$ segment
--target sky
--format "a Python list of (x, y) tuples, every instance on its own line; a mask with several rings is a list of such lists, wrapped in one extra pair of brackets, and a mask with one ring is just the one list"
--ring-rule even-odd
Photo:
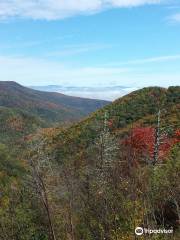
[[(150, 86), (157, 86), (167, 87), (171, 85), (180, 85), (180, 0), (174, 0), (59, 0), (0, 0), (0, 81), (15, 81), (26, 86), (60, 85), (66, 87), (73, 86), (80, 87), (99, 88), (97, 89), (112, 87), (121, 86), (130, 90)], [(114, 99), (113, 93), (100, 91), (94, 91), (88, 97), (97, 97), (96, 92), (98, 92), (98, 98), (105, 98)], [(118, 93), (116, 89), (116, 98)]]

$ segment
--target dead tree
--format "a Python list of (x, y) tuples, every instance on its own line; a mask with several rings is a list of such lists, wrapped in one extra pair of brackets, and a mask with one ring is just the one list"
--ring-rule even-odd
[(38, 139), (38, 141), (32, 144), (31, 145), (31, 150), (30, 155), (28, 159), (30, 168), (31, 181), (38, 197), (43, 205), (48, 222), (49, 234), (49, 240), (56, 240), (51, 213), (50, 208), (50, 203), (48, 197), (48, 191), (45, 180), (46, 178), (47, 171), (52, 171), (50, 164), (50, 159), (44, 154), (43, 149), (44, 142), (43, 141)]
[(161, 114), (161, 110), (159, 110), (157, 116), (157, 125), (155, 129), (155, 135), (154, 150), (153, 160), (152, 164), (155, 165), (156, 165), (157, 161), (158, 163), (159, 154), (160, 138), (160, 130)]

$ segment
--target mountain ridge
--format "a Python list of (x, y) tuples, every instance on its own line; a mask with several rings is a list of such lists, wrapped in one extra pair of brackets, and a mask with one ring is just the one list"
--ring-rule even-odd
[[(29, 97), (36, 97), (36, 100), (42, 100), (51, 101), (55, 104), (60, 104), (65, 107), (75, 107), (78, 109), (85, 111), (85, 113), (88, 113), (92, 111), (92, 110), (84, 109), (89, 106), (82, 107), (82, 105), (87, 104), (92, 105), (92, 106), (93, 111), (103, 106), (104, 105), (109, 103), (109, 101), (93, 99), (83, 98), (78, 97), (68, 96), (64, 94), (55, 92), (45, 92), (25, 87), (13, 81), (0, 81), (0, 92), (2, 95), (4, 90), (5, 91), (10, 93), (13, 95), (10, 97), (14, 96), (14, 92), (15, 90), (17, 94), (24, 94), (21, 96), (25, 98), (22, 100), (24, 100)], [(31, 99), (32, 102), (35, 99)]]
[[(54, 140), (56, 142), (64, 142), (64, 146), (66, 146), (66, 137), (69, 144), (70, 144), (69, 138), (71, 139), (72, 143), (76, 145), (77, 150), (89, 146), (88, 145), (93, 143), (100, 133), (103, 127), (104, 117), (105, 113), (107, 113), (107, 120), (110, 125), (110, 131), (114, 133), (120, 137), (127, 135), (130, 130), (134, 127), (143, 126), (156, 126), (157, 120), (157, 114), (159, 109), (163, 109), (162, 112), (162, 118), (161, 122), (162, 126), (167, 126), (165, 125), (173, 126), (174, 130), (180, 128), (180, 115), (179, 111), (180, 107), (180, 87), (178, 86), (176, 87), (169, 87), (168, 89), (159, 87), (150, 87), (141, 89), (133, 92), (125, 96), (118, 99), (117, 100), (101, 109), (100, 109), (93, 113), (85, 119), (80, 122), (75, 124), (69, 128), (63, 130), (55, 131)], [(60, 141), (57, 139), (61, 139)]]
[(85, 117), (91, 112), (96, 110), (109, 103), (108, 101), (103, 101), (71, 97), (58, 93), (49, 93), (30, 89), (23, 86), (15, 82), (11, 81), (0, 81), (0, 120), (1, 132), (0, 130), (1, 139), (7, 139), (7, 143), (11, 139), (13, 140), (20, 136), (24, 136), (35, 131), (35, 129), (46, 127), (51, 127), (57, 125), (62, 125), (67, 123), (71, 123), (79, 120)]

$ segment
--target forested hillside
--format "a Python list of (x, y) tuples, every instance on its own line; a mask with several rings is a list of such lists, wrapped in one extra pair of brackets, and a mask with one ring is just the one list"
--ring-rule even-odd
[(108, 102), (99, 100), (85, 99), (67, 96), (59, 93), (50, 93), (38, 91), (27, 88), (20, 85), (15, 82), (6, 82), (0, 81), (0, 142), (7, 142), (19, 140), (29, 134), (42, 127), (49, 127), (51, 126), (68, 124), (79, 120), (86, 116), (90, 113), (106, 105)]
[[(69, 127), (43, 128), (34, 134), (26, 135), (24, 149), (18, 156), (14, 152), (10, 153), (4, 145), (0, 145), (0, 192), (0, 239), (29, 240), (99, 240), (170, 239), (178, 240), (180, 236), (180, 129), (180, 87), (171, 87), (167, 89), (154, 87), (139, 90), (117, 100), (92, 114), (85, 119)], [(135, 227), (151, 229), (161, 229), (172, 230), (174, 233), (135, 236)]]

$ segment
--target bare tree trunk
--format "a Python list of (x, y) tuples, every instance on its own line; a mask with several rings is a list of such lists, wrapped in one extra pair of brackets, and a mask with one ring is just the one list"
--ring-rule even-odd
[(49, 225), (50, 235), (50, 239), (55, 240), (56, 240), (56, 238), (53, 226), (50, 212), (49, 201), (48, 201), (46, 189), (43, 181), (42, 180), (43, 189), (44, 197), (43, 201), (47, 214), (48, 221)]
[(155, 129), (155, 137), (154, 150), (153, 165), (154, 165), (158, 162), (159, 154), (160, 138), (160, 122), (161, 110), (159, 110), (157, 116), (157, 125)]
[(43, 179), (37, 168), (33, 162), (32, 159), (30, 163), (33, 171), (32, 172), (33, 181), (34, 181), (38, 195), (39, 195), (40, 199), (44, 206), (46, 213), (48, 221), (49, 233), (49, 239), (52, 240), (56, 240), (56, 238), (54, 230), (51, 216), (50, 212), (50, 208), (48, 198), (45, 184)]

